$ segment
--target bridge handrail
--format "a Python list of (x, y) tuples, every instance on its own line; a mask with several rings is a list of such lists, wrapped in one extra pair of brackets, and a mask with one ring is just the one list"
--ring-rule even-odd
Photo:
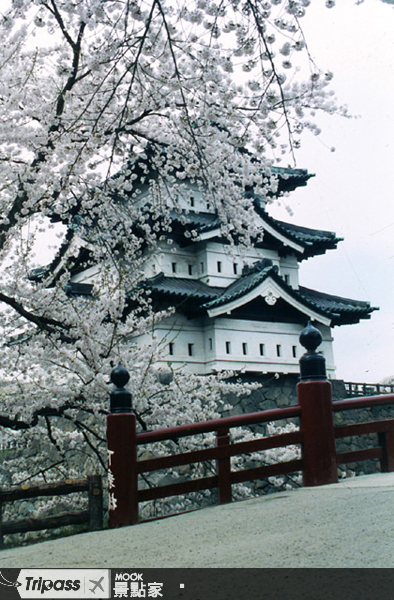
[(334, 413), (335, 412), (355, 409), (362, 408), (370, 408), (374, 406), (378, 406), (394, 404), (394, 394), (383, 394), (385, 395), (371, 396), (366, 396), (349, 399), (340, 400), (332, 403)]
[[(294, 417), (300, 417), (301, 411), (299, 404), (294, 406), (257, 412), (205, 421), (197, 423), (188, 424), (137, 433), (136, 438), (137, 445), (147, 444), (149, 443), (217, 431), (224, 428), (240, 427), (253, 424), (271, 422)], [(337, 412), (355, 409), (394, 404), (394, 394), (386, 394), (377, 396), (367, 396), (336, 401), (332, 403), (333, 411)]]
[[(69, 479), (36, 485), (24, 484), (6, 489), (0, 489), (0, 549), (3, 545), (3, 537), (6, 535), (51, 529), (67, 526), (84, 524), (88, 526), (90, 531), (103, 530), (103, 500), (102, 479), (100, 475), (92, 475), (84, 479)], [(88, 508), (83, 510), (64, 512), (44, 517), (19, 518), (11, 521), (2, 521), (2, 504), (26, 499), (53, 496), (57, 497), (80, 492), (88, 492)]]
[(136, 434), (136, 441), (137, 445), (145, 444), (160, 441), (217, 431), (228, 428), (239, 427), (260, 423), (272, 422), (294, 417), (299, 417), (301, 413), (300, 406), (296, 405), (294, 406), (228, 417), (172, 427), (164, 428), (147, 432), (141, 432)]

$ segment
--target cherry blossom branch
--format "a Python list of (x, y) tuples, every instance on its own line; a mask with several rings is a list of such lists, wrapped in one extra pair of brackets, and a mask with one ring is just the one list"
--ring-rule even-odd
[[(19, 417), (9, 417), (5, 415), (0, 415), (0, 426), (8, 429), (24, 431), (25, 430), (30, 430), (38, 424), (40, 418), (61, 417), (75, 422), (75, 420), (64, 414), (70, 410), (78, 410), (90, 415), (96, 414), (93, 410), (86, 408), (79, 404), (74, 404), (71, 402), (66, 401), (62, 406), (58, 407), (44, 406), (33, 411), (31, 418), (28, 420), (24, 420)], [(104, 415), (108, 414), (108, 411), (101, 409), (97, 413)]]
[(254, 21), (260, 38), (263, 42), (267, 56), (269, 60), (274, 76), (278, 86), (281, 99), (281, 106), (285, 120), (288, 133), (290, 151), (295, 161), (293, 145), (293, 139), (291, 123), (287, 108), (287, 101), (284, 92), (281, 77), (277, 71), (276, 66), (265, 36), (264, 29), (261, 24), (258, 12), (257, 4), (256, 4), (251, 0), (247, 0), (247, 5), (253, 15)]
[(19, 315), (28, 321), (36, 325), (39, 329), (57, 337), (63, 342), (70, 344), (74, 344), (77, 338), (66, 335), (63, 331), (69, 331), (70, 327), (60, 321), (41, 315), (35, 314), (25, 309), (19, 301), (1, 292), (0, 293), (0, 301), (14, 309)]

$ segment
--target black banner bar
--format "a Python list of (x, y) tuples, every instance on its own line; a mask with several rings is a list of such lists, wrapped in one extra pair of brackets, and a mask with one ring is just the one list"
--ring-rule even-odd
[[(156, 598), (160, 600), (322, 600), (394, 600), (394, 569), (230, 569), (157, 569), (117, 568), (111, 570), (111, 598)], [(0, 600), (19, 600), (23, 591), (12, 584), (17, 582), (21, 569), (4, 569), (0, 569)], [(42, 593), (38, 590), (36, 598), (54, 600), (51, 591)], [(95, 596), (98, 600), (103, 597), (98, 586)], [(39, 579), (41, 569), (34, 569)], [(74, 569), (68, 569), (71, 580)], [(78, 600), (84, 596), (75, 595)]]

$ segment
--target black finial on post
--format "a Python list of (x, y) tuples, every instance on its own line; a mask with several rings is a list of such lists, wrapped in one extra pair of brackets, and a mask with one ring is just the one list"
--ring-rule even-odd
[(320, 352), (316, 352), (316, 348), (322, 343), (322, 335), (320, 331), (309, 323), (303, 330), (300, 335), (299, 340), (301, 344), (307, 351), (300, 359), (300, 377), (301, 381), (326, 380), (326, 369), (325, 358)]
[(112, 370), (111, 375), (111, 381), (117, 388), (110, 393), (110, 413), (128, 413), (132, 412), (132, 393), (124, 387), (128, 382), (130, 378), (129, 372), (119, 363), (117, 367)]

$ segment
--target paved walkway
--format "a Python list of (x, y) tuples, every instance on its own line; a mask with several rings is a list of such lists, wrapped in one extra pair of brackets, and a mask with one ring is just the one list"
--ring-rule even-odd
[(394, 473), (363, 476), (342, 481), (336, 484), (269, 495), (261, 498), (209, 508), (187, 514), (135, 526), (84, 534), (0, 552), (0, 568), (11, 567), (25, 568), (44, 567), (50, 568), (85, 567), (160, 568), (222, 567), (327, 568), (394, 568)]

